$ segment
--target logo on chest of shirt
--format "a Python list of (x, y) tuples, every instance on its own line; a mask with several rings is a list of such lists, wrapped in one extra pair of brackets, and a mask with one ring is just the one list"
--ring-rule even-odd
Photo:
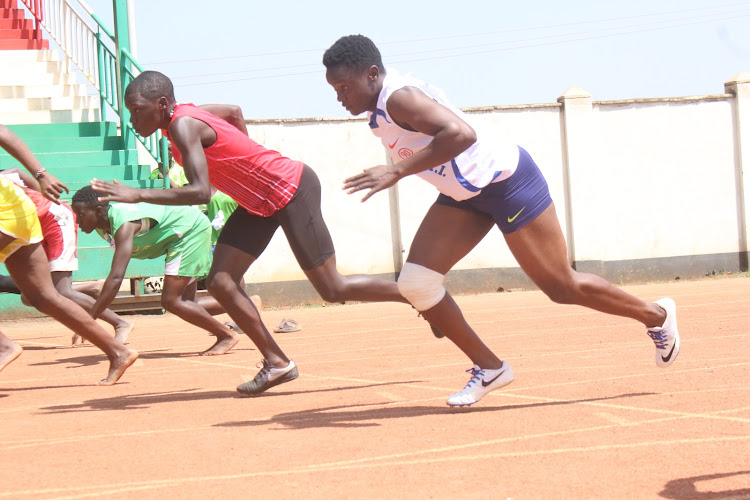
[(403, 159), (409, 158), (410, 157), (414, 154), (413, 151), (407, 148), (403, 148), (398, 151), (398, 153), (399, 157)]

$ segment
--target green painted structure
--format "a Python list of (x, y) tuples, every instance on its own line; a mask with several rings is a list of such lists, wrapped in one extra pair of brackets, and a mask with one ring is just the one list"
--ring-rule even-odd
[[(124, 184), (141, 188), (165, 188), (167, 181), (150, 179), (151, 166), (139, 162), (136, 138), (156, 163), (162, 165), (169, 162), (167, 141), (158, 133), (149, 138), (138, 137), (129, 125), (129, 114), (123, 104), (123, 90), (134, 77), (134, 72), (143, 70), (129, 51), (130, 47), (127, 0), (112, 0), (115, 27), (114, 32), (106, 27), (93, 12), (89, 12), (96, 26), (95, 39), (101, 101), (100, 110), (105, 121), (107, 108), (114, 110), (116, 121), (6, 125), (23, 140), (45, 168), (68, 186), (71, 191), (61, 198), (68, 202), (75, 192), (95, 178), (118, 181)], [(96, 234), (88, 235), (79, 231), (78, 250), (79, 270), (73, 273), (74, 282), (102, 279), (109, 274), (113, 253), (106, 242)], [(164, 274), (164, 260), (160, 259), (142, 261), (133, 259), (129, 265), (125, 278), (160, 276)], [(0, 294), (0, 314), (33, 314), (33, 310), (22, 305), (18, 295)], [(23, 167), (11, 156), (0, 148), (0, 169)], [(18, 0), (0, 0), (4, 13), (12, 6), (17, 16), (24, 16), (23, 11), (14, 8)], [(44, 14), (34, 3), (23, 2), (39, 22)], [(151, 308), (145, 301), (135, 301), (141, 303), (132, 310)], [(82, 39), (69, 41), (74, 44), (87, 42)], [(5, 267), (0, 263), (0, 273), (7, 274)], [(153, 303), (159, 309), (158, 300)], [(41, 30), (36, 33), (41, 39)]]
[[(86, 185), (94, 178), (115, 179), (127, 185), (143, 188), (163, 188), (163, 180), (150, 180), (150, 166), (139, 164), (137, 149), (124, 149), (122, 137), (118, 133), (118, 124), (114, 122), (91, 122), (87, 123), (73, 123), (9, 125), (10, 129), (22, 138), (39, 160), (41, 164), (68, 186), (70, 194), (63, 193), (63, 200), (68, 201), (77, 190)], [(103, 279), (108, 275), (113, 254), (107, 243), (96, 234), (85, 234), (79, 230), (78, 255), (80, 269), (72, 274), (75, 281)], [(126, 277), (159, 276), (164, 273), (164, 263), (161, 259), (140, 261), (134, 259), (129, 264)], [(29, 309), (21, 304), (19, 295), (0, 294), (0, 311), (8, 313), (15, 310)], [(22, 167), (14, 158), (0, 149), (0, 169)], [(8, 274), (3, 265), (0, 273)]]

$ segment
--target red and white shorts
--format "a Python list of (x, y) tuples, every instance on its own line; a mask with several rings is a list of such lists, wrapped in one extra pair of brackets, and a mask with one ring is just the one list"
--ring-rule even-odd
[(42, 246), (46, 254), (49, 264), (50, 272), (68, 271), (70, 272), (78, 270), (77, 247), (77, 225), (75, 215), (69, 205), (52, 203), (47, 214), (39, 218), (42, 228), (43, 237)]

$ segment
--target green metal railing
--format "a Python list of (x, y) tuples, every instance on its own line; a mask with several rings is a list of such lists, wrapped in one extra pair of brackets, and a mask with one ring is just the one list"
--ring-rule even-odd
[[(128, 122), (127, 126), (149, 152), (158, 162), (162, 159), (160, 164), (163, 168), (163, 172), (166, 186), (168, 182), (167, 170), (169, 166), (169, 155), (168, 140), (163, 135), (160, 130), (148, 137), (144, 138), (136, 134)], [(121, 70), (123, 85), (123, 90), (137, 75), (131, 70), (131, 63), (138, 71), (140, 75), (144, 70), (126, 48), (120, 49), (121, 57)]]
[[(96, 34), (97, 43), (96, 43), (99, 90), (102, 101), (102, 119), (104, 119), (106, 111), (106, 103), (117, 113), (118, 112), (117, 85), (117, 58), (110, 48), (105, 45), (102, 39), (102, 31), (100, 25), (100, 29)], [(104, 30), (104, 32), (110, 39), (114, 39), (113, 35)]]
[[(90, 12), (92, 18), (99, 28), (96, 34), (97, 44), (97, 54), (100, 86), (99, 90), (103, 100), (117, 113), (120, 118), (123, 136), (130, 135), (135, 136), (158, 164), (164, 175), (166, 188), (168, 184), (166, 172), (170, 162), (170, 157), (167, 140), (159, 130), (149, 137), (142, 137), (137, 134), (129, 123), (129, 114), (124, 107), (122, 95), (127, 86), (137, 75), (133, 68), (139, 73), (145, 71), (126, 47), (118, 47), (115, 36), (101, 21), (94, 13)], [(101, 35), (106, 35), (120, 53), (118, 69), (118, 59), (114, 51), (109, 48)], [(118, 73), (120, 77), (118, 86)]]
[[(120, 122), (120, 129), (126, 148), (135, 147), (134, 136), (142, 144), (163, 171), (170, 164), (170, 158), (167, 139), (163, 137), (160, 130), (148, 138), (139, 137), (129, 124), (129, 114), (123, 103), (123, 94), (126, 87), (136, 76), (134, 69), (141, 73), (143, 69), (129, 51), (127, 35), (123, 34), (121, 41), (101, 20), (83, 0), (77, 1), (95, 23), (96, 28), (92, 28), (73, 7), (69, 0), (21, 0), (24, 4), (64, 52), (69, 61), (76, 66), (99, 92), (101, 119), (105, 121), (108, 107), (116, 113)], [(116, 10), (122, 13), (124, 0), (114, 0), (113, 4)]]

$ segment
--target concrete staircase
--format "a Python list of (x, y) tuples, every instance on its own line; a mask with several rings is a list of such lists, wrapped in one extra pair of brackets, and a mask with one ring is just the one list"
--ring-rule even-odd
[[(67, 185), (72, 193), (63, 195), (63, 200), (68, 200), (75, 191), (88, 184), (92, 178), (115, 179), (127, 185), (138, 187), (156, 187), (150, 177), (151, 167), (139, 163), (138, 152), (134, 149), (125, 149), (122, 137), (118, 135), (118, 124), (111, 122), (82, 122), (78, 123), (63, 123), (8, 125), (10, 129), (23, 139), (43, 166)], [(16, 160), (6, 152), (0, 150), (0, 170), (19, 166)]]
[[(0, 121), (22, 138), (44, 167), (67, 185), (71, 192), (62, 196), (68, 201), (76, 191), (88, 183), (92, 178), (113, 179), (135, 187), (161, 187), (161, 181), (150, 180), (151, 167), (139, 161), (138, 150), (125, 148), (122, 137), (118, 133), (118, 122), (100, 122), (99, 96), (94, 88), (80, 82), (85, 77), (69, 72), (59, 50), (49, 50), (49, 41), (29, 38), (29, 20), (23, 19), (23, 12), (15, 7), (15, 0), (0, 0), (0, 117)], [(81, 281), (105, 278), (109, 274), (112, 252), (100, 237), (79, 232), (79, 270), (73, 274), (74, 280)], [(132, 260), (128, 269), (127, 277), (162, 275), (164, 265), (162, 260), (137, 261)], [(0, 313), (23, 314), (25, 309), (16, 296), (0, 293)], [(15, 159), (0, 148), (0, 169), (21, 167)], [(4, 266), (0, 266), (0, 273), (7, 274)]]
[(4, 68), (0, 74), (0, 122), (7, 125), (14, 124), (33, 124), (71, 122), (90, 122), (100, 120), (99, 95), (89, 95), (89, 86), (79, 82), (75, 74), (68, 72), (59, 52), (55, 50), (0, 50), (0, 67)]
[(49, 49), (49, 41), (43, 39), (41, 31), (35, 30), (35, 23), (34, 19), (27, 19), (23, 8), (19, 8), (17, 0), (0, 0), (0, 50), (37, 49)]
[[(133, 187), (150, 188), (161, 187), (161, 181), (150, 180), (151, 166), (139, 163), (137, 150), (123, 148), (123, 139), (118, 133), (118, 124), (113, 122), (91, 122), (87, 123), (59, 123), (8, 125), (11, 130), (24, 140), (41, 164), (68, 186), (70, 194), (63, 193), (63, 200), (68, 201), (78, 189), (89, 184), (91, 178), (116, 179), (122, 183)], [(109, 273), (113, 252), (98, 235), (79, 232), (78, 250), (79, 270), (73, 273), (74, 281), (85, 281), (105, 278)], [(126, 277), (131, 278), (163, 275), (164, 264), (162, 260), (132, 260), (128, 267)], [(0, 294), (0, 314), (9, 312), (22, 313), (24, 309), (16, 295)], [(24, 168), (11, 156), (0, 148), (0, 170), (15, 167)], [(149, 305), (143, 309), (153, 309), (159, 302)], [(120, 310), (132, 310), (132, 307), (119, 307)], [(126, 296), (121, 302), (132, 303)], [(0, 273), (8, 274), (2, 265)]]
[(83, 76), (73, 73), (59, 51), (49, 49), (49, 41), (42, 38), (42, 32), (34, 29), (34, 19), (26, 19), (24, 9), (19, 7), (18, 0), (0, 0), (0, 86), (0, 124), (38, 124), (99, 121), (101, 117), (99, 95), (95, 89), (91, 89)]

